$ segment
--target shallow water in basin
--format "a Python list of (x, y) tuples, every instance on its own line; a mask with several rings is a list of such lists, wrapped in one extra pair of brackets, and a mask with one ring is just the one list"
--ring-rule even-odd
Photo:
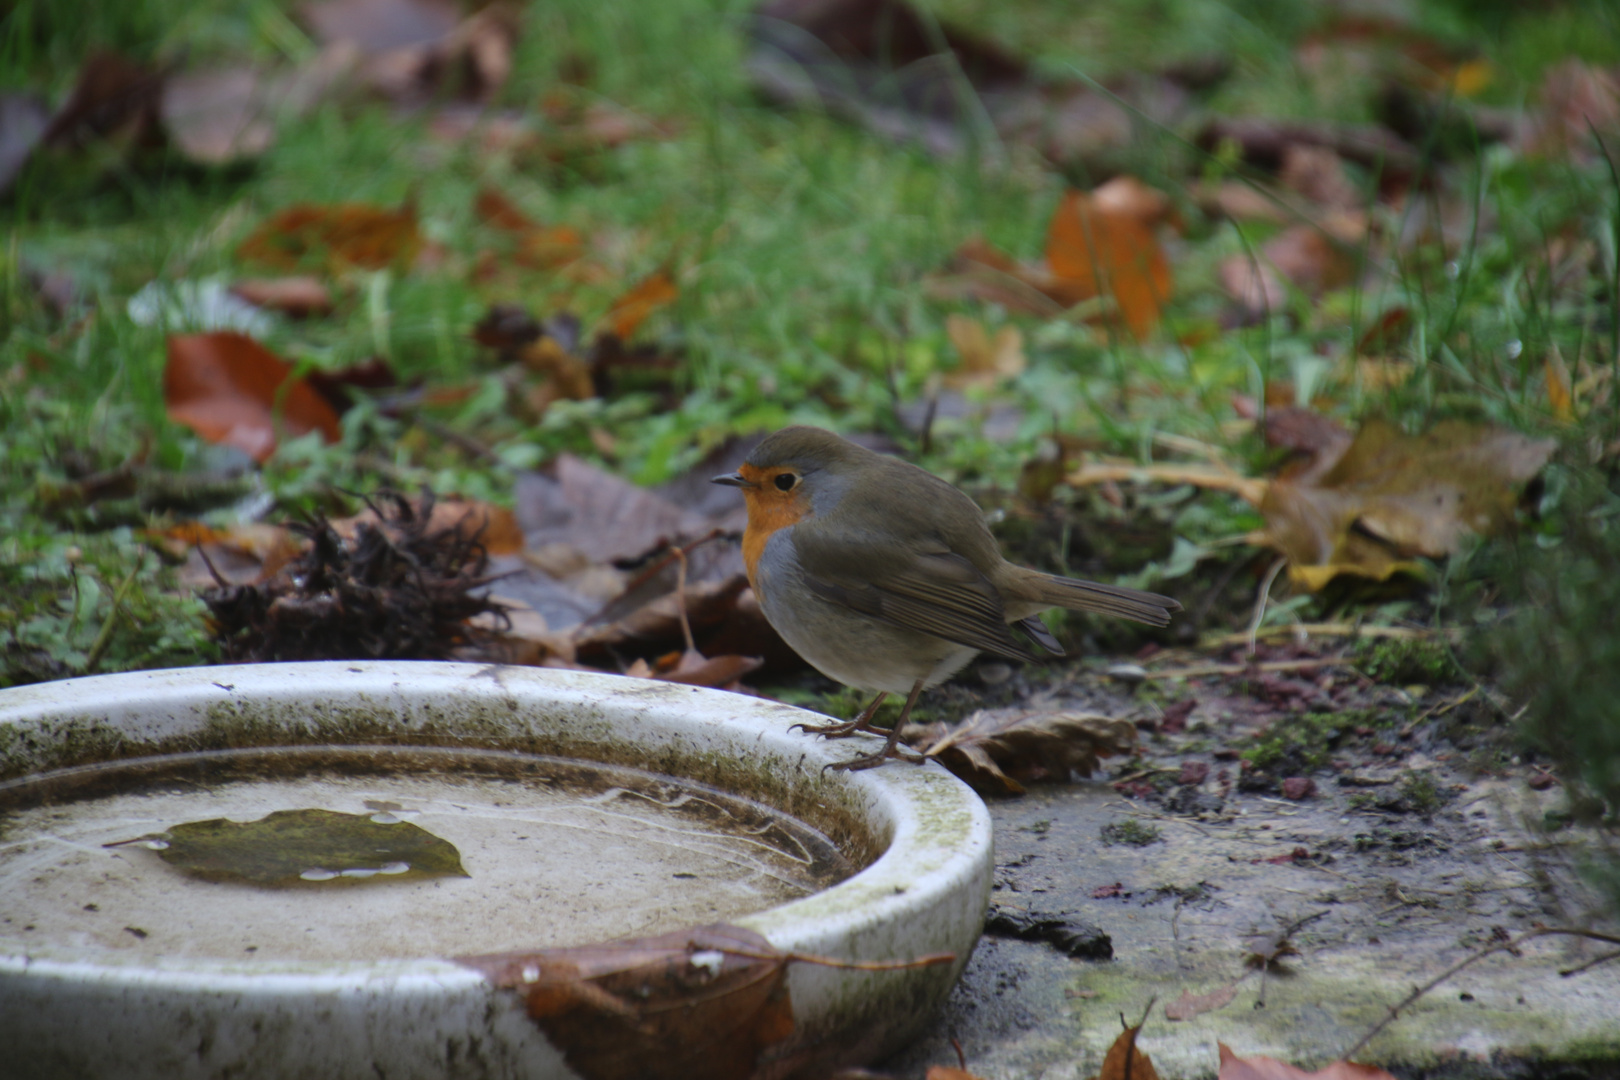
[[(0, 952), (24, 953), (46, 944), (156, 958), (205, 957), (248, 961), (351, 960), (439, 956), (580, 944), (736, 918), (826, 889), (856, 870), (821, 833), (773, 809), (699, 785), (647, 772), (510, 753), (388, 747), (283, 749), (187, 755), (74, 770), (0, 787)], [(103, 847), (206, 818), (252, 821), (276, 810), (315, 808), (408, 821), (456, 845), (469, 877), (321, 882), (267, 888), (188, 877), (139, 844)]]

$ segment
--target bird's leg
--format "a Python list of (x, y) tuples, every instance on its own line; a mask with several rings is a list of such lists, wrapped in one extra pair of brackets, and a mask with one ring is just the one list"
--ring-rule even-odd
[(857, 771), (875, 767), (890, 759), (901, 759), (920, 764), (927, 760), (926, 756), (902, 749), (898, 744), (901, 731), (908, 721), (910, 713), (924, 687), (924, 680), (919, 679), (914, 685), (898, 719), (890, 730), (884, 747), (877, 753), (858, 757), (845, 762), (837, 763), (826, 767), (834, 770)]
[(870, 721), (889, 694), (884, 690), (852, 721), (818, 725), (799, 723), (790, 726), (789, 730), (801, 729), (810, 734), (819, 734), (829, 738), (838, 738), (847, 737), (859, 732), (869, 732), (876, 733), (878, 729), (872, 727)]

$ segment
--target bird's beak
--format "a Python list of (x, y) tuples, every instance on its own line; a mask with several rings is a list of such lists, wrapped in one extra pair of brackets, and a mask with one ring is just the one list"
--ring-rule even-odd
[(740, 488), (749, 489), (757, 487), (756, 483), (748, 480), (739, 473), (718, 475), (710, 479), (711, 483)]

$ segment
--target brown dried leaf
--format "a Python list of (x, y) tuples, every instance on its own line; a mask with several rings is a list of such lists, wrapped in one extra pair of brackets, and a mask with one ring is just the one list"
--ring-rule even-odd
[(667, 268), (654, 272), (614, 302), (604, 321), (611, 332), (622, 341), (627, 341), (649, 315), (672, 302), (678, 297), (678, 289)]
[(1345, 1061), (1335, 1062), (1321, 1070), (1310, 1072), (1266, 1056), (1239, 1057), (1223, 1043), (1218, 1043), (1220, 1066), (1217, 1080), (1396, 1080), (1391, 1074), (1379, 1068)]
[(910, 742), (974, 786), (1017, 793), (1023, 790), (1017, 779), (1050, 776), (1065, 780), (1071, 772), (1089, 777), (1096, 769), (1100, 758), (1128, 752), (1136, 743), (1136, 726), (1127, 720), (1091, 714), (994, 712), (978, 711), (948, 733), (933, 725)]
[(1311, 482), (1282, 478), (1271, 483), (1259, 505), (1267, 521), (1266, 534), (1270, 543), (1289, 558), (1291, 579), (1311, 590), (1342, 572), (1381, 580), (1409, 566), (1414, 557), (1439, 558), (1456, 552), (1465, 535), (1490, 536), (1512, 523), (1520, 488), (1543, 468), (1557, 444), (1551, 439), (1534, 439), (1505, 429), (1458, 420), (1443, 421), (1421, 436), (1409, 436), (1384, 420), (1369, 420), (1330, 468), (1311, 470)]
[(1111, 295), (1126, 326), (1139, 338), (1146, 337), (1156, 327), (1161, 309), (1173, 291), (1169, 263), (1157, 241), (1154, 228), (1168, 215), (1169, 204), (1167, 196), (1128, 176), (1119, 176), (1089, 193), (1067, 190), (1049, 225), (1046, 255), (1051, 273), (1089, 295)]
[(529, 1015), (563, 1053), (570, 1067), (589, 1080), (681, 1080), (694, 1076), (739, 1080), (752, 1076), (762, 1050), (792, 1034), (794, 1021), (785, 977), (791, 957), (778, 951), (762, 936), (738, 927), (719, 924), (656, 936), (561, 949), (457, 958), (499, 986), (521, 992)]
[(1159, 1080), (1158, 1075), (1147, 1053), (1138, 1049), (1134, 1044), (1140, 1027), (1127, 1027), (1116, 1039), (1109, 1049), (1100, 1072), (1096, 1080)]
[(317, 265), (336, 275), (354, 267), (377, 269), (410, 263), (422, 245), (414, 202), (408, 201), (395, 211), (360, 204), (296, 205), (282, 210), (263, 223), (238, 246), (238, 257), (293, 271), (307, 264)]
[(1224, 1007), (1236, 998), (1238, 984), (1232, 983), (1205, 994), (1195, 995), (1184, 989), (1179, 997), (1164, 1009), (1165, 1018), (1171, 1021), (1184, 1021)]
[(204, 439), (237, 447), (262, 462), (275, 451), (279, 430), (295, 436), (318, 430), (328, 443), (341, 437), (337, 413), (304, 379), (294, 378), (291, 366), (248, 336), (234, 332), (170, 336), (162, 388), (169, 418), (195, 429)]
[(40, 140), (48, 146), (79, 147), (109, 139), (131, 146), (157, 146), (163, 141), (157, 113), (165, 76), (113, 52), (101, 50), (86, 58), (80, 70), (78, 80), (67, 101), (56, 111)]

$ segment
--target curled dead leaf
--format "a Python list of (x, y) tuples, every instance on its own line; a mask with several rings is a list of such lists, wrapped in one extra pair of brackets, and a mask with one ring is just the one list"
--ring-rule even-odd
[(1136, 727), (1131, 721), (1092, 714), (994, 712), (978, 711), (951, 731), (931, 724), (906, 740), (978, 789), (1017, 794), (1024, 790), (1018, 780), (1040, 777), (1067, 779), (1071, 772), (1089, 777), (1096, 769), (1100, 758), (1128, 752), (1136, 743)]

